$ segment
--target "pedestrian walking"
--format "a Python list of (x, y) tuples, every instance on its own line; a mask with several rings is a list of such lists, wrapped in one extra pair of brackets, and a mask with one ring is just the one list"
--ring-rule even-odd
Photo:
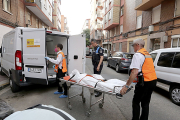
[[(54, 94), (64, 94), (58, 97), (61, 98), (67, 98), (67, 84), (65, 83), (61, 85), (63, 86), (60, 86), (59, 82), (59, 78), (64, 77), (66, 72), (67, 72), (66, 61), (64, 53), (62, 52), (63, 46), (62, 44), (57, 44), (55, 48), (55, 52), (57, 52), (57, 59), (55, 60), (52, 58), (46, 57), (44, 58), (55, 64), (55, 65), (52, 67), (56, 69), (54, 70), (56, 73), (56, 80), (58, 88), (58, 91), (54, 92)], [(64, 87), (64, 92), (63, 90)]]
[[(130, 66), (131, 71), (132, 70), (129, 78), (127, 81), (126, 85), (124, 86), (120, 92), (122, 95), (125, 94), (130, 85), (134, 80), (137, 76), (138, 77), (136, 82), (137, 82), (136, 86), (135, 87), (134, 95), (132, 103), (132, 111), (133, 115), (132, 120), (148, 120), (149, 112), (149, 106), (151, 98), (152, 93), (156, 86), (157, 81), (157, 77), (155, 71), (153, 61), (150, 55), (144, 47), (145, 43), (143, 39), (140, 38), (135, 40), (134, 39), (133, 44), (134, 52), (136, 52), (133, 57), (132, 62)], [(141, 116), (140, 115), (140, 102), (141, 104), (141, 109), (142, 107)]]

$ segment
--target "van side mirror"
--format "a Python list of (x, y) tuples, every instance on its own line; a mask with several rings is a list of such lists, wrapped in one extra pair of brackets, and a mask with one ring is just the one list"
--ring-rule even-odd
[(2, 46), (0, 49), (0, 53), (2, 53)]

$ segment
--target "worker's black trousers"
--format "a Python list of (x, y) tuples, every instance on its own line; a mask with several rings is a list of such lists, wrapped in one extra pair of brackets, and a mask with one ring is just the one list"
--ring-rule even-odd
[[(157, 80), (152, 80), (154, 81), (144, 82), (144, 86), (141, 86), (138, 82), (135, 87), (134, 96), (132, 104), (133, 112), (133, 116), (132, 120), (148, 120), (149, 112), (149, 106), (151, 98), (151, 95), (156, 86)], [(140, 102), (141, 104), (142, 109), (141, 116), (140, 115)]]
[(101, 73), (103, 66), (104, 65), (100, 65), (100, 68), (98, 72), (97, 69), (98, 65), (95, 64), (93, 70), (94, 68), (94, 74), (101, 74)]
[[(59, 81), (59, 78), (64, 77), (65, 76), (65, 73), (62, 72), (62, 69), (58, 69), (58, 73), (56, 74), (56, 81), (58, 86), (58, 92), (63, 92), (63, 88), (64, 88), (64, 95), (67, 95), (67, 84), (66, 83), (62, 84), (62, 87), (60, 86), (60, 84), (59, 84), (60, 81)], [(64, 87), (62, 88), (62, 87)]]

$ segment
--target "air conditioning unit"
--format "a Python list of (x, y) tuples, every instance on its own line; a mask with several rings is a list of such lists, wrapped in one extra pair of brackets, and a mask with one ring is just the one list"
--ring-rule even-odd
[(167, 42), (168, 40), (168, 36), (163, 36), (163, 42)]
[(149, 30), (147, 31), (151, 32), (154, 31), (154, 26), (152, 24), (150, 27), (149, 25)]

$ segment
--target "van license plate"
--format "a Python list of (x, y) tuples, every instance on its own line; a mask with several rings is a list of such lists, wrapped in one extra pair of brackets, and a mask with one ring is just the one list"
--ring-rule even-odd
[(42, 71), (42, 69), (40, 68), (28, 68), (28, 72), (35, 73), (41, 73)]

